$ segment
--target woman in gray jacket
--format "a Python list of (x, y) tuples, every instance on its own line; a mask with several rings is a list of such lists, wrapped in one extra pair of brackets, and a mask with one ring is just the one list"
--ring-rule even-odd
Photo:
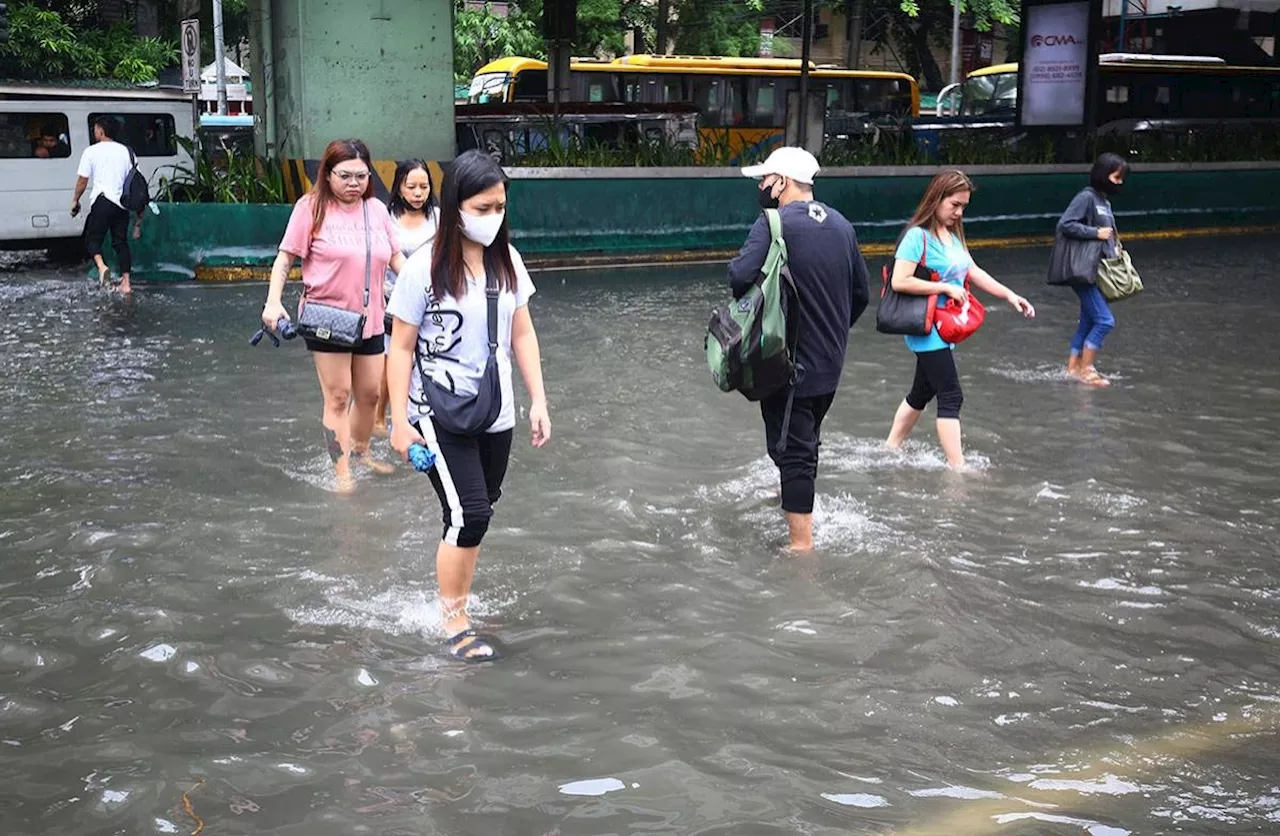
[[(1057, 230), (1066, 237), (1081, 240), (1100, 240), (1104, 242), (1103, 257), (1109, 258), (1118, 255), (1120, 245), (1116, 232), (1115, 219), (1108, 196), (1120, 192), (1130, 166), (1123, 157), (1113, 153), (1104, 153), (1095, 162), (1090, 175), (1090, 185), (1076, 195), (1059, 220)], [(1115, 319), (1106, 300), (1095, 283), (1071, 285), (1080, 300), (1080, 316), (1078, 329), (1071, 340), (1067, 371), (1070, 376), (1090, 386), (1107, 387), (1111, 382), (1095, 369), (1095, 359), (1106, 337), (1114, 327)]]

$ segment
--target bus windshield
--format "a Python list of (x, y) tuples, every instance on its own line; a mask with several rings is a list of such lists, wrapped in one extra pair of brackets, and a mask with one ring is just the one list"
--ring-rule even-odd
[(494, 72), (475, 75), (472, 81), (468, 93), (468, 101), (479, 104), (493, 101), (501, 102), (506, 100), (505, 92), (510, 75), (504, 72)]
[(961, 114), (967, 116), (1009, 116), (1015, 114), (1017, 101), (1017, 72), (1009, 72), (975, 76), (967, 80), (963, 86)]

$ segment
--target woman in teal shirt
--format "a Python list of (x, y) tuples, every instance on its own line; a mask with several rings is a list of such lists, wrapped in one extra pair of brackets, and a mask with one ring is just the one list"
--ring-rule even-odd
[[(910, 295), (945, 295), (959, 303), (966, 301), (965, 278), (977, 288), (1005, 300), (1028, 319), (1035, 316), (1034, 308), (1026, 299), (1014, 293), (973, 262), (965, 243), (962, 218), (974, 188), (970, 180), (958, 170), (939, 172), (928, 187), (897, 248), (892, 279), (893, 290)], [(913, 386), (896, 413), (887, 444), (896, 450), (905, 442), (930, 400), (937, 399), (937, 435), (951, 468), (962, 468), (964, 461), (959, 417), (963, 396), (952, 351), (954, 345), (943, 341), (936, 329), (927, 336), (906, 336), (907, 347), (916, 354), (917, 361)], [(921, 280), (913, 275), (922, 260), (928, 270), (939, 275), (939, 282)]]

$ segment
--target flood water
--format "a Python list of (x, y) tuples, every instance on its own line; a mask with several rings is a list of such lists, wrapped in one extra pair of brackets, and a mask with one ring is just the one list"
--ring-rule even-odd
[(365, 476), (351, 498), (330, 491), (313, 368), (301, 344), (249, 349), (263, 286), (142, 288), (128, 304), (102, 296), (75, 271), (30, 264), (2, 272), (0, 519), (0, 828), (6, 836), (179, 833), (281, 835), (536, 834), (1217, 834), (1280, 831), (1280, 757), (1273, 732), (1280, 709), (1280, 470), (1280, 366), (1273, 323), (1280, 300), (1271, 239), (1229, 238), (1131, 245), (1149, 292), (1123, 305), (1100, 366), (1118, 382), (1109, 392), (1073, 386), (1059, 373), (1075, 318), (1074, 295), (1042, 286), (1047, 251), (977, 251), (978, 261), (1035, 301), (1041, 316), (1028, 324), (1002, 306), (961, 353), (966, 444), (976, 472), (946, 473), (929, 421), (902, 455), (880, 447), (913, 365), (899, 338), (875, 335), (872, 312), (854, 330), (843, 387), (826, 424), (814, 558), (789, 559), (757, 411), (712, 386), (700, 350), (708, 310), (724, 296), (721, 267), (540, 275), (532, 308), (542, 341), (555, 438), (542, 452), (520, 442), (477, 576), (475, 612), (516, 651), (507, 662), (469, 667), (443, 659), (432, 572), (440, 514), (427, 480), (404, 466), (392, 477)]

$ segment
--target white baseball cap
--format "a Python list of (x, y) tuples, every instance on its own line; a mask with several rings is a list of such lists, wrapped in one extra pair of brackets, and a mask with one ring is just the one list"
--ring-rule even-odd
[(813, 185), (814, 177), (820, 172), (820, 165), (812, 154), (800, 147), (781, 147), (772, 152), (765, 162), (757, 165), (741, 168), (744, 176), (757, 179), (770, 175), (778, 175), (806, 185)]

